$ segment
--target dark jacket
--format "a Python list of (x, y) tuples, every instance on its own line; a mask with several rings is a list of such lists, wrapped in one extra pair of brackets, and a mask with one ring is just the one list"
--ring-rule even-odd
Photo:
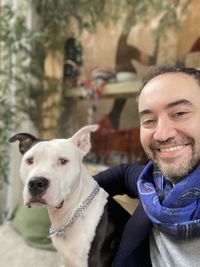
[[(141, 204), (140, 203), (136, 210), (130, 218), (125, 227), (118, 252), (112, 265), (112, 267), (150, 267), (151, 265), (149, 249), (149, 234), (151, 230), (152, 225), (150, 221), (145, 213)], [(133, 198), (138, 198), (137, 179), (144, 167), (144, 166), (137, 164), (121, 164), (121, 165), (111, 168), (98, 174), (94, 177), (101, 187), (103, 188), (112, 196), (119, 194), (126, 194)]]

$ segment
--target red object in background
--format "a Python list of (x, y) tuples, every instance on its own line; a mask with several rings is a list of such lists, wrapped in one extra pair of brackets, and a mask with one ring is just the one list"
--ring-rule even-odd
[[(110, 121), (108, 115), (102, 118), (99, 124), (100, 126), (98, 131), (92, 134), (92, 150), (96, 155), (100, 157), (102, 162), (108, 165), (112, 165), (112, 159), (113, 153), (119, 155), (118, 159), (119, 161), (126, 157), (127, 162), (137, 162), (146, 163), (147, 159), (140, 142), (140, 132), (139, 128), (123, 129), (113, 129)], [(121, 163), (120, 161), (116, 163)]]
[(200, 36), (195, 42), (192, 47), (190, 51), (191, 52), (196, 52), (200, 51)]

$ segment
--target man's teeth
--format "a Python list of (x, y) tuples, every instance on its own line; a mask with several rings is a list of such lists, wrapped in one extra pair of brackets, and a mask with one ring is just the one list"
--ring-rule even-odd
[(171, 152), (179, 150), (185, 147), (185, 145), (179, 145), (177, 146), (165, 148), (160, 148), (160, 152)]

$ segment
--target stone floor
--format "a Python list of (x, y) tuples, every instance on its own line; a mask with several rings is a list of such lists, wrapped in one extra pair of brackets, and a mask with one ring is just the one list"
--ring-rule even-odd
[(21, 237), (21, 236), (14, 231), (8, 223), (0, 226), (0, 266), (3, 267), (57, 267), (61, 266), (60, 258), (57, 252), (49, 251), (45, 250), (41, 250), (28, 246)]

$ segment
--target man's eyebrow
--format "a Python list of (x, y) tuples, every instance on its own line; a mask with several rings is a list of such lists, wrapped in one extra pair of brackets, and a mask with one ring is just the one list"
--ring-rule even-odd
[(192, 103), (188, 100), (184, 99), (180, 99), (180, 100), (175, 101), (167, 104), (166, 106), (167, 110), (168, 108), (172, 108), (179, 105), (185, 105), (192, 106)]
[[(183, 105), (192, 106), (192, 104), (189, 100), (183, 99), (178, 100), (173, 102), (168, 103), (165, 107), (165, 109), (167, 109), (175, 107), (179, 105)], [(145, 115), (152, 114), (153, 114), (153, 111), (149, 109), (144, 109), (146, 110), (143, 110), (139, 112), (139, 116), (140, 118)]]
[(140, 118), (145, 115), (151, 114), (154, 112), (150, 111), (152, 110), (147, 109), (143, 110), (139, 112), (139, 116)]

